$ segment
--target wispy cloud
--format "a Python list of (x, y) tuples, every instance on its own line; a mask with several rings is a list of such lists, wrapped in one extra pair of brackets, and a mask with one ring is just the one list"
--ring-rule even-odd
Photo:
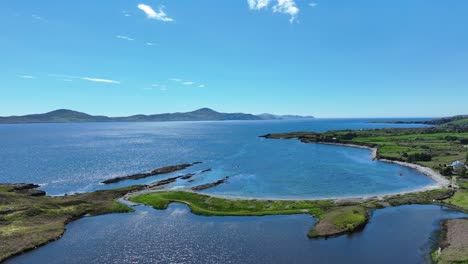
[(310, 5), (308, 6), (313, 7), (315, 7), (319, 4), (312, 2), (308, 4)]
[(163, 7), (159, 7), (158, 11), (155, 11), (151, 6), (143, 4), (139, 4), (137, 7), (145, 13), (149, 19), (160, 20), (158, 21), (168, 22), (172, 22), (175, 20), (167, 16), (163, 9), (165, 9)]
[(151, 42), (147, 42), (146, 45), (149, 46), (154, 46), (155, 44)]
[(198, 85), (199, 88), (204, 88), (206, 86), (202, 84), (203, 85)]
[(192, 85), (195, 83), (193, 82), (183, 82), (184, 85)]
[(299, 9), (296, 4), (295, 0), (247, 0), (250, 9), (253, 10), (260, 10), (266, 8), (271, 4), (269, 3), (275, 2), (275, 3), (272, 7), (273, 12), (277, 13), (281, 13), (290, 15), (290, 20), (289, 20), (291, 23), (295, 21), (300, 10)]
[(105, 83), (116, 84), (120, 84), (120, 82), (114, 80), (106, 79), (97, 78), (85, 77), (81, 77), (82, 80), (91, 81), (89, 82)]
[(126, 17), (130, 17), (132, 15), (125, 10), (122, 10), (123, 15)]
[(92, 82), (105, 83), (116, 84), (120, 84), (120, 82), (114, 80), (101, 78), (87, 77), (83, 77), (70, 75), (56, 74), (48, 74), (49, 77), (55, 77), (60, 78), (59, 80), (70, 82), (74, 80), (83, 80)]
[(253, 10), (259, 10), (268, 6), (271, 1), (272, 0), (248, 0), (249, 8)]
[(44, 20), (44, 18), (40, 16), (33, 14), (32, 17), (33, 18), (37, 20)]
[(127, 36), (119, 35), (115, 37), (123, 40), (132, 41), (136, 40)]
[(26, 79), (36, 79), (36, 77), (35, 76), (27, 75), (24, 75), (20, 76), (21, 78)]
[(178, 78), (172, 78), (169, 80), (177, 82), (182, 82), (182, 79)]

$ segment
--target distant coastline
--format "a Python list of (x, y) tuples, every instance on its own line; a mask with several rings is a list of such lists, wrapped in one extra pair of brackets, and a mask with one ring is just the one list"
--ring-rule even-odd
[(74, 110), (61, 109), (41, 114), (34, 114), (19, 116), (12, 116), (0, 117), (0, 124), (17, 124), (40, 123), (81, 123), (104, 122), (153, 122), (176, 121), (216, 121), (239, 120), (286, 120), (309, 119), (313, 119), (313, 116), (285, 115), (262, 114), (258, 115), (243, 113), (224, 113), (218, 112), (209, 108), (202, 108), (197, 110), (189, 112), (165, 113), (160, 114), (144, 115), (143, 114), (121, 117), (111, 117), (99, 115), (90, 115), (82, 112), (72, 111)]

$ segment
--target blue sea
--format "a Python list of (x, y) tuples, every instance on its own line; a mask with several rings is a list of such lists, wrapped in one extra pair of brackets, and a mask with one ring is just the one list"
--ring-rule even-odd
[[(191, 172), (198, 172), (211, 168), (211, 172), (196, 174), (194, 182), (178, 181), (167, 187), (174, 189), (210, 182), (229, 176), (228, 183), (205, 191), (210, 194), (244, 197), (293, 199), (300, 198), (322, 198), (369, 195), (406, 191), (434, 184), (431, 179), (413, 170), (396, 165), (371, 160), (370, 152), (364, 149), (314, 144), (303, 144), (295, 140), (269, 140), (258, 137), (267, 133), (301, 131), (320, 131), (346, 129), (369, 129), (385, 127), (419, 127), (419, 125), (398, 125), (369, 123), (369, 119), (317, 119), (313, 120), (138, 123), (36, 124), (0, 126), (0, 182), (25, 182), (40, 183), (42, 189), (53, 195), (90, 191), (151, 182)], [(224, 263), (428, 263), (440, 223), (443, 219), (467, 217), (467, 215), (440, 206), (420, 205), (403, 206), (374, 211), (369, 223), (361, 233), (324, 240), (310, 240), (306, 235), (316, 221), (311, 215), (248, 217), (208, 217), (192, 215), (185, 205), (172, 204), (167, 210), (160, 211), (137, 205), (135, 213), (107, 215), (80, 219), (68, 225), (65, 235), (57, 241), (8, 261), (7, 263)], [(197, 161), (204, 162), (182, 171), (135, 181), (127, 181), (109, 185), (100, 185), (102, 180), (151, 170), (160, 167)]]
[[(258, 137), (267, 133), (301, 131), (321, 131), (343, 129), (369, 129), (383, 127), (413, 127), (418, 125), (371, 124), (365, 119), (317, 119), (294, 121), (241, 121), (217, 122), (115, 123), (48, 124), (0, 125), (0, 182), (29, 182), (41, 184), (41, 188), (51, 195), (59, 195), (152, 182), (186, 173), (212, 169), (209, 173), (196, 174), (192, 183), (182, 180), (174, 183), (167, 188), (174, 189), (211, 182), (229, 176), (228, 183), (205, 191), (211, 194), (241, 197), (266, 198), (322, 198), (372, 195), (412, 190), (433, 184), (431, 179), (411, 169), (396, 165), (371, 160), (370, 150), (315, 144), (303, 144), (296, 140), (271, 140)], [(110, 178), (149, 171), (160, 167), (199, 161), (204, 163), (180, 172), (152, 177), (137, 181), (128, 181), (104, 186), (99, 182)]]

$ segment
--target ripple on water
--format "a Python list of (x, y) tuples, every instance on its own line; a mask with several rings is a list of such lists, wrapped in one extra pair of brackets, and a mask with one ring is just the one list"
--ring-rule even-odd
[(193, 215), (184, 205), (171, 205), (167, 210), (158, 211), (148, 207), (137, 207), (136, 213), (107, 215), (82, 219), (69, 225), (64, 236), (59, 240), (36, 250), (8, 261), (9, 264), (32, 263), (202, 263), (312, 263), (382, 263), (427, 263), (431, 245), (431, 238), (443, 219), (464, 217), (468, 216), (442, 207), (430, 205), (423, 206), (417, 205), (396, 207), (375, 211), (370, 222), (362, 232), (354, 235), (324, 240), (310, 240), (305, 236), (316, 221), (308, 215), (249, 217), (208, 217)]

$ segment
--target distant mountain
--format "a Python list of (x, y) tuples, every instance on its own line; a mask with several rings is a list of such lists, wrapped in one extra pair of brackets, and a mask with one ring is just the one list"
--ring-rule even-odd
[(258, 115), (256, 115), (262, 119), (267, 120), (273, 120), (278, 119), (282, 120), (301, 119), (314, 119), (314, 117), (313, 116), (309, 116), (291, 115), (276, 115), (266, 113)]
[(95, 116), (80, 112), (70, 110), (62, 109), (42, 114), (36, 114), (20, 116), (16, 116), (0, 117), (0, 124), (42, 123), (46, 123), (93, 122), (145, 122), (168, 121), (211, 121), (234, 120), (260, 120), (285, 119), (281, 116), (271, 115), (267, 114), (261, 115), (257, 115), (241, 113), (221, 113), (208, 108), (203, 108), (191, 112), (177, 113), (168, 113), (149, 115), (136, 115), (125, 117), (117, 117)]

